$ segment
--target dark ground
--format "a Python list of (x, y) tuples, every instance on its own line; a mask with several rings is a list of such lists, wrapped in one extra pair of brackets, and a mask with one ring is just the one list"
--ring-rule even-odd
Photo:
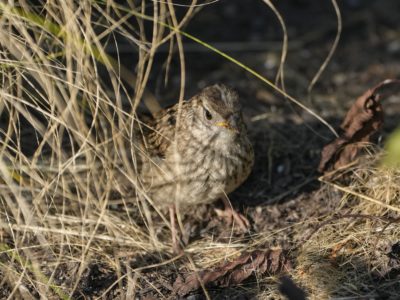
[[(204, 86), (218, 82), (228, 84), (237, 89), (241, 97), (251, 137), (255, 147), (256, 161), (254, 171), (246, 183), (230, 196), (235, 207), (243, 212), (251, 220), (253, 233), (272, 231), (306, 219), (315, 219), (327, 213), (339, 198), (339, 194), (332, 194), (328, 197), (318, 181), (317, 169), (321, 147), (334, 137), (321, 123), (276, 93), (271, 88), (237, 66), (188, 39), (184, 39), (186, 63), (186, 95), (190, 96)], [(400, 73), (400, 2), (395, 0), (389, 1), (339, 1), (342, 16), (343, 30), (338, 47), (331, 61), (311, 93), (307, 94), (307, 87), (327, 55), (335, 37), (337, 23), (334, 10), (329, 1), (292, 0), (275, 2), (286, 23), (289, 37), (289, 49), (285, 66), (285, 87), (289, 94), (300, 100), (336, 127), (340, 124), (346, 110), (355, 98), (374, 85), (387, 78), (398, 78)], [(282, 36), (282, 31), (276, 18), (268, 7), (261, 1), (228, 0), (215, 3), (200, 10), (184, 30), (224, 51), (273, 81), (279, 66)], [(164, 86), (164, 64), (167, 57), (167, 48), (162, 48), (156, 59), (157, 63), (148, 88), (166, 105), (177, 100), (179, 88), (179, 64), (174, 58), (169, 72), (169, 84)], [(198, 208), (197, 215), (186, 221), (191, 230), (192, 242), (200, 237), (211, 236), (217, 241), (229, 237), (231, 228), (216, 218), (211, 205)], [(167, 297), (173, 297), (170, 288), (181, 266), (177, 263), (172, 266), (151, 271), (142, 275), (147, 279), (138, 298), (151, 299), (161, 297), (154, 291), (156, 286)], [(114, 275), (96, 265), (87, 273), (80, 292), (88, 297), (99, 294), (99, 286), (113, 283)], [(399, 124), (400, 107), (398, 96), (384, 100), (386, 118), (380, 141)], [(299, 245), (306, 232), (299, 234), (288, 232), (264, 247), (277, 246), (292, 249)], [(216, 299), (249, 299), (257, 296), (244, 290), (228, 289), (213, 291), (211, 295)], [(144, 262), (139, 260), (139, 266), (158, 261), (151, 254)], [(201, 294), (193, 294), (187, 299), (202, 299)], [(119, 294), (117, 289), (109, 295), (113, 297)], [(247, 238), (239, 233), (237, 238)]]
[[(245, 116), (256, 153), (256, 163), (252, 174), (245, 184), (230, 196), (233, 205), (250, 219), (253, 233), (272, 231), (306, 219), (316, 218), (327, 213), (340, 197), (334, 194), (328, 198), (316, 177), (321, 148), (334, 137), (326, 127), (247, 72), (223, 58), (188, 39), (184, 39), (186, 62), (186, 92), (187, 98), (204, 86), (220, 82), (230, 85), (239, 91), (243, 105)], [(285, 67), (285, 87), (288, 93), (316, 112), (336, 127), (341, 122), (346, 110), (357, 96), (384, 79), (400, 77), (400, 2), (396, 0), (376, 1), (339, 1), (343, 24), (343, 30), (338, 47), (332, 59), (311, 93), (307, 94), (307, 87), (328, 53), (335, 37), (337, 24), (334, 10), (330, 1), (291, 0), (274, 2), (285, 20), (288, 31), (289, 45)], [(223, 0), (200, 9), (184, 30), (224, 51), (274, 82), (279, 65), (282, 37), (282, 31), (275, 16), (263, 1)], [(167, 48), (162, 48), (156, 57), (156, 63), (148, 88), (166, 105), (175, 101), (179, 93), (179, 64), (175, 55), (170, 68), (168, 85), (164, 86), (165, 71), (163, 67), (168, 55)], [(215, 241), (225, 241), (230, 235), (231, 228), (218, 219), (213, 211), (214, 204), (198, 208), (196, 215), (186, 222), (191, 229), (191, 243), (200, 237), (213, 237)], [(139, 299), (156, 299), (161, 296), (155, 292), (155, 286), (167, 297), (174, 298), (170, 288), (182, 265), (178, 263), (144, 273)], [(92, 264), (85, 273), (75, 298), (93, 298), (102, 294), (117, 277), (115, 273), (99, 264)], [(398, 96), (385, 99), (384, 107), (386, 118), (380, 141), (399, 124), (400, 109)], [(306, 234), (288, 232), (264, 247), (279, 246), (287, 249), (296, 248)], [(257, 296), (243, 289), (212, 290), (213, 299), (249, 299)], [(132, 260), (132, 266), (141, 266), (158, 262), (157, 254)], [(117, 297), (122, 292), (117, 285), (108, 294), (107, 299)], [(186, 299), (202, 299), (201, 294), (193, 294)], [(126, 48), (125, 60), (129, 61), (130, 50)], [(247, 239), (244, 234), (236, 234), (238, 238)]]
[[(321, 147), (334, 137), (329, 130), (312, 117), (276, 93), (271, 88), (237, 66), (188, 39), (184, 39), (186, 63), (186, 95), (190, 96), (204, 86), (218, 82), (228, 84), (237, 89), (241, 97), (251, 137), (255, 147), (256, 161), (254, 171), (246, 183), (231, 195), (232, 203), (249, 218), (255, 233), (275, 230), (306, 219), (316, 218), (328, 212), (338, 199), (339, 195), (332, 194), (328, 199), (317, 179), (318, 175), (316, 169), (319, 161)], [(339, 125), (346, 110), (355, 98), (374, 85), (387, 78), (398, 78), (400, 74), (400, 1), (388, 1), (339, 1), (342, 16), (343, 30), (338, 47), (331, 61), (314, 88), (311, 94), (307, 94), (307, 86), (327, 55), (335, 37), (337, 23), (333, 7), (329, 1), (292, 0), (275, 2), (286, 23), (289, 37), (289, 49), (285, 66), (285, 87), (288, 93), (301, 101), (335, 126)], [(224, 51), (273, 81), (279, 66), (282, 36), (282, 31), (276, 18), (268, 7), (261, 1), (228, 0), (215, 3), (200, 10), (184, 30)], [(179, 83), (179, 63), (173, 59), (169, 74), (169, 85), (163, 86), (165, 71), (163, 66), (167, 56), (167, 48), (162, 48), (156, 59), (157, 63), (149, 87), (166, 105), (178, 99)], [(192, 241), (199, 237), (210, 236), (222, 241), (229, 237), (231, 228), (216, 218), (211, 205), (198, 208), (197, 215), (186, 221), (192, 230)], [(173, 297), (170, 288), (181, 266), (177, 264), (143, 274), (148, 282), (143, 281), (144, 287), (139, 298), (150, 299), (161, 297), (155, 292), (154, 285), (167, 297)], [(112, 283), (116, 276), (95, 266), (87, 275), (80, 292), (87, 296), (99, 295), (99, 285)], [(383, 138), (399, 124), (400, 107), (398, 97), (392, 97), (385, 100), (386, 123), (381, 134)], [(226, 289), (212, 292), (214, 299), (249, 299), (257, 296), (244, 290)], [(295, 248), (305, 235), (288, 232), (267, 246), (279, 246), (290, 249)], [(145, 262), (139, 260), (139, 266), (158, 261), (150, 255)], [(193, 294), (187, 299), (201, 299), (201, 294)], [(118, 288), (110, 296), (118, 296)]]

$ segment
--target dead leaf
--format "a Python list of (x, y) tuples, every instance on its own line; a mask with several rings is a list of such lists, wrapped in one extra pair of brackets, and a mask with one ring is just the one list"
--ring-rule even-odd
[(174, 284), (174, 292), (180, 296), (184, 296), (191, 292), (201, 288), (201, 282), (204, 286), (225, 287), (241, 283), (252, 275), (271, 274), (276, 274), (283, 271), (287, 271), (292, 268), (286, 252), (280, 248), (275, 250), (259, 251), (254, 251), (250, 253), (246, 253), (230, 262), (222, 264), (213, 269), (208, 269), (195, 273), (191, 273), (184, 277), (178, 277)]
[(369, 142), (372, 135), (377, 132), (382, 125), (384, 116), (379, 93), (383, 88), (393, 84), (399, 84), (400, 80), (385, 80), (373, 88), (368, 90), (354, 102), (347, 113), (340, 127), (341, 131), (340, 136), (324, 147), (321, 153), (321, 158), (318, 169), (319, 172), (325, 172), (330, 168), (335, 170), (348, 164), (353, 160), (365, 144)]

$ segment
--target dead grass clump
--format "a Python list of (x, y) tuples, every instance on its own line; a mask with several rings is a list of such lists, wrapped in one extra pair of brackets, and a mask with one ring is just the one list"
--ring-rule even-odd
[[(173, 51), (176, 33), (165, 29), (168, 23), (180, 28), (190, 17), (194, 7), (189, 4), (180, 19), (175, 18), (174, 7), (166, 2), (128, 1), (123, 6), (113, 1), (35, 1), (34, 5), (23, 1), (0, 2), (0, 250), (0, 286), (9, 291), (8, 298), (71, 297), (80, 289), (85, 272), (94, 261), (111, 268), (117, 277), (98, 289), (103, 291), (125, 281), (132, 293), (136, 274), (123, 274), (119, 259), (128, 255), (170, 250), (168, 244), (161, 242), (167, 231), (165, 222), (156, 233), (153, 224), (148, 218), (150, 206), (136, 200), (141, 187), (137, 184), (135, 135), (133, 128), (140, 127), (136, 118), (136, 109), (143, 99), (151, 106), (154, 101), (145, 90), (157, 48), (168, 41)], [(134, 67), (131, 71), (122, 66), (120, 54), (109, 55), (106, 49), (122, 40), (136, 48), (129, 59)]]
[(350, 296), (373, 297), (381, 296), (394, 297), (400, 292), (400, 286), (397, 278), (400, 265), (398, 254), (393, 252), (400, 240), (400, 169), (385, 167), (380, 164), (382, 154), (368, 154), (368, 157), (346, 174), (350, 181), (345, 185), (342, 180), (325, 181), (329, 185), (344, 192), (337, 209), (332, 215), (328, 216), (317, 226), (318, 230), (309, 237), (301, 248), (298, 258), (297, 277), (310, 291), (311, 295), (318, 299), (335, 296)]

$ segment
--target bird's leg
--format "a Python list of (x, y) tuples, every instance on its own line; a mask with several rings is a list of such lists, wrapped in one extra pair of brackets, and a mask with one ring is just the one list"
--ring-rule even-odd
[(172, 244), (174, 254), (179, 254), (183, 251), (181, 246), (180, 239), (179, 234), (178, 236), (176, 217), (176, 206), (175, 204), (171, 204), (169, 208), (170, 220), (171, 224)]
[(235, 222), (239, 227), (242, 230), (247, 232), (250, 227), (250, 223), (248, 219), (243, 215), (234, 210), (227, 196), (225, 194), (222, 198), (225, 208), (224, 210), (216, 209), (215, 210), (218, 216), (227, 220), (228, 224), (230, 225)]

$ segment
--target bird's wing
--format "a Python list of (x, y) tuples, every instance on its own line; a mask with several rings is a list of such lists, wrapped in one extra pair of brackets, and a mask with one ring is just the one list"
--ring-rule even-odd
[(175, 121), (176, 110), (176, 106), (169, 107), (171, 108), (163, 110), (157, 114), (152, 118), (146, 117), (143, 121), (146, 125), (144, 130), (145, 140), (145, 147), (150, 156), (164, 158), (169, 147), (174, 139), (175, 127), (176, 119)]

